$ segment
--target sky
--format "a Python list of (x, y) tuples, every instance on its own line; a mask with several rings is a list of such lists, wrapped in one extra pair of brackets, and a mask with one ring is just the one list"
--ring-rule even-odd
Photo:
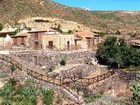
[(120, 10), (135, 11), (140, 11), (140, 0), (53, 0), (59, 3), (74, 7), (87, 8), (91, 9), (92, 10), (104, 10), (106, 11), (111, 10), (115, 11), (116, 10)]

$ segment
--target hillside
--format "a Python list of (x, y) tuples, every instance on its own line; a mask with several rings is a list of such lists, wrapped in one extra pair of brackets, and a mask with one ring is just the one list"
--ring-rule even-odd
[(113, 12), (89, 11), (77, 8), (68, 7), (51, 1), (45, 0), (0, 0), (0, 22), (5, 23), (10, 22), (8, 23), (15, 24), (16, 24), (19, 19), (23, 19), (26, 18), (39, 16), (42, 17), (55, 17), (60, 18), (71, 21), (74, 21), (78, 23), (83, 24), (92, 28), (101, 30), (106, 31), (114, 31), (118, 30), (130, 32), (132, 31), (135, 32), (139, 32), (140, 30), (140, 12), (128, 12), (124, 11), (120, 12)]

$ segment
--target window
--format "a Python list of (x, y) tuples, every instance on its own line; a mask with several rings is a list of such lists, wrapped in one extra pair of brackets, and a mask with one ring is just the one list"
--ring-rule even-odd
[(67, 47), (69, 50), (70, 46), (70, 41), (67, 41)]
[(13, 45), (17, 45), (17, 38), (14, 38), (13, 41)]

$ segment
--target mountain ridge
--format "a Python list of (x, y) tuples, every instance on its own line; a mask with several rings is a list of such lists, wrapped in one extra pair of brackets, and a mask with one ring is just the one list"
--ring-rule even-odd
[(81, 24), (85, 25), (94, 29), (96, 29), (104, 31), (114, 31), (118, 30), (130, 32), (135, 32), (139, 33), (140, 31), (140, 12), (121, 11), (91, 11), (78, 8), (69, 7), (55, 2), (51, 0), (21, 0), (23, 1), (15, 0), (0, 0), (0, 22), (4, 24), (7, 23), (16, 24), (18, 20), (30, 17), (55, 17), (70, 21), (74, 21)]

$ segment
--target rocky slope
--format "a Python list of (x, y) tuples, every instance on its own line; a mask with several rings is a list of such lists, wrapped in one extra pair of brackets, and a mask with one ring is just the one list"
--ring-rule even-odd
[(39, 16), (42, 17), (55, 17), (60, 18), (71, 21), (74, 21), (78, 23), (83, 24), (92, 28), (101, 30), (106, 31), (114, 31), (118, 30), (130, 32), (139, 32), (140, 28), (140, 12), (134, 12), (120, 11), (112, 12), (90, 11), (82, 9), (77, 8), (73, 8), (69, 7), (56, 3), (52, 1), (44, 0), (0, 0), (0, 22), (5, 23), (9, 22), (13, 24), (16, 24), (19, 19), (24, 19), (26, 18)]

